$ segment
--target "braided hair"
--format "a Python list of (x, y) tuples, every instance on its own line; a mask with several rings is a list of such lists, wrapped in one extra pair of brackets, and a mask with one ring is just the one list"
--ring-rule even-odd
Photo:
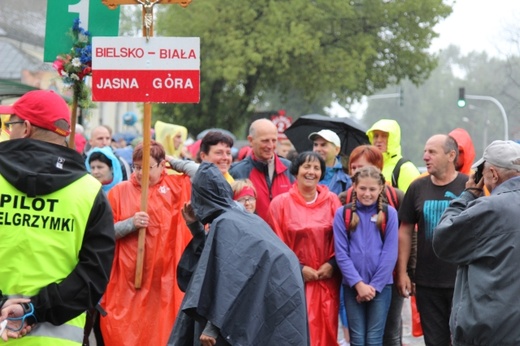
[[(357, 171), (352, 179), (354, 186), (358, 183), (360, 179), (365, 178), (371, 178), (375, 179), (379, 181), (380, 186), (384, 187), (386, 180), (384, 176), (378, 168), (374, 166), (365, 166)], [(382, 231), (383, 224), (384, 220), (383, 203), (384, 195), (384, 188), (383, 188), (378, 197), (377, 206), (377, 215), (376, 226)], [(357, 205), (356, 207), (357, 196), (356, 189), (353, 189), (352, 198), (352, 218), (349, 227), (349, 231), (354, 231), (359, 223), (359, 217), (357, 213)]]

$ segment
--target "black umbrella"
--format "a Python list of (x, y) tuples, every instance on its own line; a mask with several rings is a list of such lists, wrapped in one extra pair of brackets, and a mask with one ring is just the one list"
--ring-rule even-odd
[(229, 131), (225, 129), (219, 128), (209, 128), (199, 133), (196, 138), (198, 141), (198, 139), (202, 139), (209, 131), (218, 131), (225, 134), (229, 136), (234, 140), (232, 141), (236, 141), (236, 138), (234, 134)]
[(351, 151), (357, 146), (365, 144), (370, 144), (364, 127), (353, 120), (349, 118), (332, 118), (327, 116), (316, 114), (310, 114), (304, 115), (299, 118), (288, 128), (284, 132), (295, 148), (299, 152), (312, 150), (313, 145), (312, 141), (308, 138), (309, 134), (319, 131), (323, 129), (328, 129), (334, 131), (339, 137), (341, 141), (341, 154), (349, 156)]

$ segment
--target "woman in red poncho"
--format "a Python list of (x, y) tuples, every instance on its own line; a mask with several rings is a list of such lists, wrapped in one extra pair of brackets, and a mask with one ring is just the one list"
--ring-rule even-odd
[(329, 191), (327, 187), (318, 183), (325, 171), (325, 161), (315, 152), (302, 152), (291, 165), (291, 173), (296, 177), (296, 181), (289, 192), (280, 195), (274, 198), (269, 207), (268, 222), (277, 234), (293, 251), (299, 259), (305, 283), (311, 346), (326, 346), (337, 345), (340, 273), (335, 263), (332, 225), (335, 212), (341, 205), (337, 195)]
[[(105, 344), (110, 346), (125, 345), (166, 345), (178, 311), (184, 295), (177, 286), (176, 277), (176, 268), (185, 247), (191, 239), (191, 235), (181, 215), (181, 207), (190, 200), (191, 184), (187, 175), (168, 175), (165, 171), (165, 150), (159, 143), (152, 141), (150, 149), (150, 161), (148, 201), (147, 212), (140, 212), (143, 148), (141, 143), (133, 151), (133, 163), (134, 171), (129, 181), (125, 181), (112, 188), (108, 194), (108, 198), (113, 210), (116, 233), (116, 248), (113, 266), (109, 283), (101, 304), (108, 314), (101, 318), (101, 330)], [(141, 288), (137, 291), (134, 286), (137, 252), (138, 228), (146, 227), (145, 255)]]

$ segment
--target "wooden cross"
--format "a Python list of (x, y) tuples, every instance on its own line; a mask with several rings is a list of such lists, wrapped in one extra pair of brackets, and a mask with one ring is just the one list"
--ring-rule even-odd
[(153, 8), (155, 4), (178, 4), (184, 7), (188, 6), (192, 0), (101, 0), (104, 5), (111, 9), (115, 9), (119, 5), (134, 5), (138, 4), (142, 5), (143, 15), (143, 33), (148, 41), (150, 36), (153, 36)]
[[(137, 4), (137, 0), (101, 0), (103, 4), (110, 8), (111, 9), (115, 9), (119, 5), (133, 5)], [(191, 2), (193, 0), (158, 0), (160, 1), (156, 1), (156, 3), (163, 4), (178, 4), (184, 7), (188, 6)]]
[[(149, 180), (150, 160), (151, 121), (152, 111), (150, 102), (144, 102), (143, 132), (143, 154), (142, 167), (141, 190), (141, 201), (140, 210), (147, 212), (147, 201)], [(149, 41), (149, 37), (153, 36), (153, 6), (156, 4), (179, 4), (183, 7), (188, 6), (192, 0), (101, 0), (104, 5), (111, 9), (116, 9), (118, 5), (142, 5), (143, 30), (143, 34)], [(140, 228), (138, 236), (138, 247), (136, 263), (135, 281), (134, 285), (136, 289), (140, 289), (142, 280), (145, 249), (146, 228)]]

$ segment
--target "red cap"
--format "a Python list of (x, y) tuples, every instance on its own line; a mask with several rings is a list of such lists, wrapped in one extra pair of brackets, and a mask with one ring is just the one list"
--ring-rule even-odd
[[(20, 97), (12, 106), (0, 105), (0, 114), (10, 114), (15, 115), (21, 119), (26, 120), (35, 126), (52, 131), (62, 136), (66, 137), (70, 132), (70, 111), (68, 105), (60, 95), (50, 90), (33, 90)], [(54, 123), (58, 120), (65, 120), (68, 124), (68, 131), (58, 127)]]

